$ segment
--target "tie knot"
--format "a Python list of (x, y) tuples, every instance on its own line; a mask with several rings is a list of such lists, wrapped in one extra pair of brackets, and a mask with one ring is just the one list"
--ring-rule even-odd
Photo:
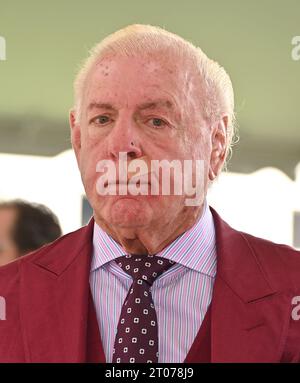
[(151, 286), (156, 278), (158, 278), (161, 274), (172, 266), (176, 262), (164, 258), (152, 255), (133, 255), (129, 254), (129, 255), (119, 257), (115, 259), (115, 260), (120, 267), (136, 281), (141, 284), (143, 280)]

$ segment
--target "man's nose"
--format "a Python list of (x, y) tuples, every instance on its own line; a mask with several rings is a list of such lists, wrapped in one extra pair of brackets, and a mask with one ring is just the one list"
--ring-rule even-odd
[(108, 154), (110, 159), (117, 160), (119, 157), (119, 153), (123, 152), (127, 153), (128, 158), (133, 159), (138, 158), (142, 156), (142, 152), (140, 140), (137, 130), (131, 123), (119, 123), (115, 125), (109, 137), (108, 148)]

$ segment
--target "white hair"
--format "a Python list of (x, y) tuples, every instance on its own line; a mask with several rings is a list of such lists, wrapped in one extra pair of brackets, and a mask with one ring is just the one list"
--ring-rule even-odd
[(227, 155), (231, 148), (235, 131), (234, 98), (233, 88), (230, 78), (224, 69), (215, 61), (209, 59), (203, 51), (190, 42), (175, 34), (156, 26), (135, 24), (121, 29), (109, 35), (105, 38), (92, 49), (89, 56), (84, 62), (75, 79), (74, 84), (75, 103), (74, 107), (77, 123), (81, 114), (81, 109), (83, 93), (86, 80), (93, 66), (102, 58), (108, 56), (143, 56), (148, 54), (159, 53), (165, 57), (175, 58), (182, 63), (189, 63), (188, 67), (192, 68), (198, 78), (201, 85), (201, 91), (204, 92), (201, 103), (203, 117), (210, 122), (214, 122), (220, 120), (224, 115), (228, 115), (227, 138)]

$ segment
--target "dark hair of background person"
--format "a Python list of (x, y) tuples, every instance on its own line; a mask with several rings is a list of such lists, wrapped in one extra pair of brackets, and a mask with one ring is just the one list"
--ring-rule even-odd
[(25, 254), (41, 247), (46, 244), (52, 242), (61, 236), (62, 232), (57, 218), (49, 208), (41, 204), (26, 202), (22, 200), (14, 200), (12, 201), (4, 202), (0, 203), (0, 208), (10, 208), (16, 210), (16, 220), (11, 234), (14, 242), (20, 253)]

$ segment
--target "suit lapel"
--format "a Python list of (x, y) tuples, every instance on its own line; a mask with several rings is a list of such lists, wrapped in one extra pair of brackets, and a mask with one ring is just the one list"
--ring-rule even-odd
[(211, 339), (211, 362), (273, 362), (278, 361), (282, 337), (289, 317), (290, 303), (285, 296), (280, 294), (270, 281), (249, 242), (241, 233), (233, 229), (222, 220), (212, 208), (216, 230), (217, 250), (217, 271), (211, 304), (212, 308)]
[(21, 269), (20, 296), (20, 312), (23, 331), (23, 339), (25, 348), (26, 362), (70, 362), (105, 361), (104, 353), (102, 347), (94, 308), (89, 286), (89, 277), (92, 248), (92, 237), (93, 219), (89, 225), (75, 232), (63, 237), (63, 247), (59, 240), (41, 250), (29, 261), (23, 263)]

